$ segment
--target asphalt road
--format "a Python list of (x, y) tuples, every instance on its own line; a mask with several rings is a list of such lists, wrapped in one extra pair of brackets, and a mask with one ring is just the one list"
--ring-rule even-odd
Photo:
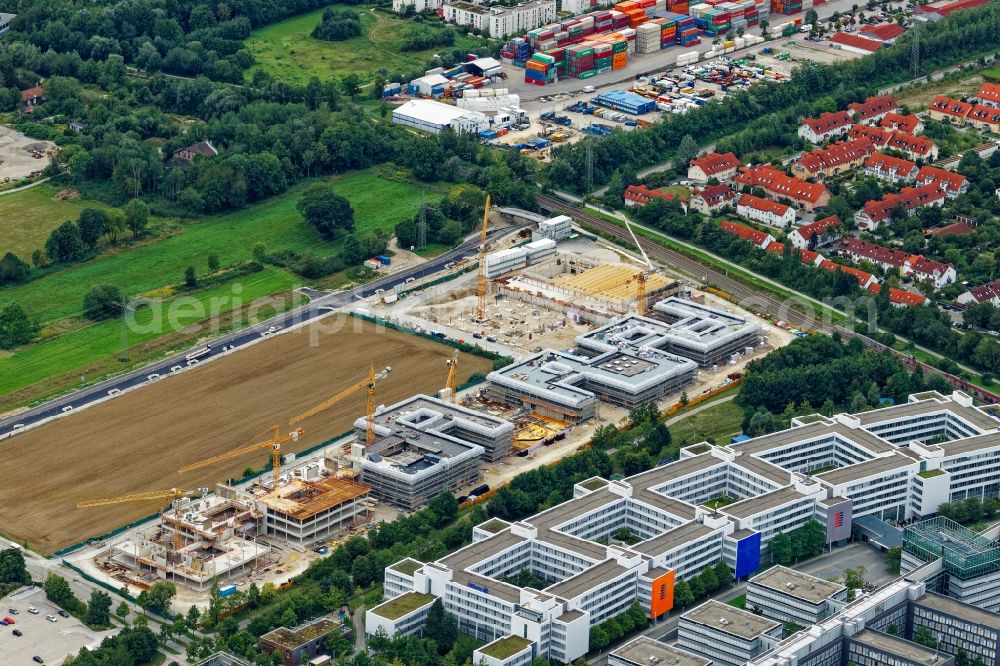
[[(0, 441), (20, 430), (48, 419), (61, 416), (106, 397), (157, 379), (164, 378), (185, 367), (199, 363), (246, 345), (262, 336), (270, 335), (269, 330), (282, 330), (324, 316), (356, 300), (373, 295), (377, 289), (391, 289), (411, 278), (419, 279), (443, 270), (445, 265), (478, 250), (478, 235), (469, 238), (458, 247), (423, 263), (394, 273), (349, 290), (331, 293), (306, 288), (299, 291), (311, 299), (309, 303), (239, 331), (224, 335), (211, 341), (209, 350), (192, 363), (185, 358), (192, 350), (185, 351), (52, 400), (0, 421)], [(512, 227), (490, 230), (489, 237), (509, 232)]]

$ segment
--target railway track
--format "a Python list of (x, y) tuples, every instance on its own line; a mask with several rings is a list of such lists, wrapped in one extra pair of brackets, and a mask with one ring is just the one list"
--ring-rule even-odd
[[(818, 318), (812, 310), (806, 311), (804, 306), (791, 300), (781, 300), (747, 285), (721, 271), (677, 251), (667, 248), (644, 237), (638, 236), (639, 243), (648, 256), (675, 270), (685, 273), (696, 282), (711, 285), (730, 294), (744, 308), (777, 321), (782, 320), (799, 329), (832, 333), (833, 327)], [(626, 245), (634, 245), (632, 237), (624, 227), (591, 214), (558, 198), (539, 194), (536, 199), (543, 208), (571, 216), (576, 221), (622, 241)]]

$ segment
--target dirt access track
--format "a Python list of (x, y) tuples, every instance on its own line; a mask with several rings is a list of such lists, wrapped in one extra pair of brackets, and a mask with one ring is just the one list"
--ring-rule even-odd
[[(165, 489), (203, 487), (239, 475), (247, 465), (260, 470), (267, 462), (270, 451), (262, 450), (194, 472), (177, 474), (178, 467), (236, 448), (263, 432), (366, 377), (370, 362), (378, 369), (390, 365), (393, 372), (376, 386), (378, 403), (390, 404), (416, 393), (436, 394), (445, 384), (451, 348), (413, 335), (396, 332), (348, 317), (330, 317), (186, 372), (3, 441), (8, 467), (0, 488), (0, 532), (45, 554), (110, 530), (163, 508), (167, 501), (140, 502), (77, 510), (77, 501)], [(363, 412), (367, 393), (361, 390), (334, 407), (301, 423), (305, 436), (283, 448), (288, 452), (301, 451), (348, 430)], [(489, 360), (463, 354), (459, 360), (460, 383), (475, 371), (489, 372)]]

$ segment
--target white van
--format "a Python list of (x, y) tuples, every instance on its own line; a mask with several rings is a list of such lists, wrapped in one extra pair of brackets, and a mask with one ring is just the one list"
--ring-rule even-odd
[(596, 92), (596, 88), (594, 86), (588, 85), (583, 87), (582, 92), (585, 93), (592, 93)]

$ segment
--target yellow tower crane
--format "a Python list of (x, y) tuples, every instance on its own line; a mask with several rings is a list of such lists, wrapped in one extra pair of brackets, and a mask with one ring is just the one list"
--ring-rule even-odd
[(294, 425), (314, 415), (323, 411), (344, 399), (362, 390), (367, 388), (366, 416), (367, 420), (366, 435), (366, 445), (369, 446), (374, 443), (374, 414), (376, 405), (375, 396), (375, 388), (377, 380), (383, 379), (393, 370), (389, 365), (376, 374), (372, 365), (367, 376), (362, 380), (338, 393), (308, 410), (290, 419), (290, 425)]
[(77, 508), (89, 508), (160, 499), (171, 498), (174, 510), (174, 525), (173, 546), (175, 554), (182, 547), (181, 540), (179, 513), (179, 505), (177, 501), (180, 497), (208, 493), (208, 488), (200, 488), (196, 490), (189, 490), (174, 488), (166, 490), (154, 491), (110, 498), (82, 501), (77, 504)]
[(270, 448), (272, 457), (272, 475), (273, 483), (272, 488), (277, 489), (280, 477), (281, 455), (281, 445), (289, 441), (297, 440), (303, 433), (302, 429), (295, 429), (284, 435), (281, 434), (281, 425), (274, 425), (274, 437), (265, 441), (246, 444), (228, 452), (187, 465), (179, 469), (178, 473), (184, 473), (210, 466), (218, 462), (226, 461), (261, 449)]
[(485, 259), (487, 246), (486, 242), (488, 218), (490, 207), (490, 195), (487, 194), (485, 204), (483, 220), (483, 224), (481, 232), (479, 250), (479, 267), (477, 287), (477, 302), (476, 321), (481, 323), (486, 321), (486, 301), (488, 281), (486, 274), (486, 270)]
[(638, 314), (643, 316), (647, 314), (647, 304), (645, 295), (647, 275), (643, 271), (635, 275), (637, 283), (637, 308)]
[(456, 348), (452, 358), (445, 361), (449, 368), (446, 383), (446, 388), (450, 390), (451, 401), (456, 403), (457, 397), (457, 386), (458, 352)]

